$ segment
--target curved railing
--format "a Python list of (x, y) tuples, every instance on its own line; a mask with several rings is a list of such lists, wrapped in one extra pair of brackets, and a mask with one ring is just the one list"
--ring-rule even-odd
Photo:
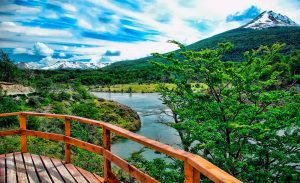
[[(21, 151), (25, 153), (27, 150), (27, 136), (32, 136), (55, 141), (65, 142), (65, 162), (69, 164), (71, 160), (70, 156), (71, 154), (70, 147), (71, 145), (102, 155), (104, 159), (104, 180), (109, 183), (114, 182), (119, 182), (115, 176), (111, 171), (111, 162), (112, 162), (128, 173), (137, 180), (148, 183), (159, 182), (114, 154), (110, 151), (111, 142), (110, 134), (113, 132), (121, 136), (139, 143), (145, 146), (175, 158), (184, 162), (184, 167), (185, 183), (200, 183), (200, 173), (215, 182), (240, 182), (240, 181), (206, 160), (199, 156), (170, 146), (134, 133), (111, 124), (95, 120), (80, 117), (65, 115), (41, 113), (29, 112), (16, 112), (11, 113), (0, 114), (0, 117), (13, 116), (19, 116), (20, 128), (17, 130), (0, 131), (0, 137), (3, 136), (21, 134)], [(93, 125), (103, 128), (103, 147), (102, 147), (76, 139), (71, 137), (71, 120)], [(26, 116), (40, 116), (52, 118), (60, 118), (65, 120), (65, 135), (30, 130), (26, 129)]]

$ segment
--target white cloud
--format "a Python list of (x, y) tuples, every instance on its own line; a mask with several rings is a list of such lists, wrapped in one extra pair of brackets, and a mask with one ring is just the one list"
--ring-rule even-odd
[(41, 65), (46, 66), (50, 66), (54, 64), (58, 61), (60, 60), (58, 59), (53, 58), (50, 56), (48, 56), (44, 58), (39, 61)]
[(72, 37), (72, 33), (69, 32), (65, 30), (48, 29), (36, 27), (29, 27), (17, 25), (16, 23), (12, 22), (1, 22), (0, 25), (0, 32), (1, 34), (5, 34), (8, 32), (12, 33), (16, 33), (20, 36), (21, 35), (32, 36), (51, 37)]
[(78, 11), (76, 10), (78, 9), (74, 6), (70, 4), (65, 3), (61, 5), (63, 6), (62, 7), (66, 10), (74, 12)]
[(3, 26), (13, 27), (17, 25), (13, 22), (1, 22), (1, 24), (0, 25)]
[(36, 42), (38, 43), (35, 43), (34, 48), (35, 53), (42, 56), (52, 56), (54, 52), (54, 50), (50, 48), (45, 44), (40, 42)]
[(83, 28), (89, 29), (93, 29), (92, 28), (91, 24), (86, 21), (83, 19), (79, 19), (78, 21), (78, 25)]
[(61, 57), (66, 57), (66, 54), (64, 52), (60, 52), (59, 55)]
[(46, 14), (45, 15), (46, 18), (53, 19), (57, 19), (58, 17), (58, 15), (54, 12), (52, 11)]
[(68, 50), (68, 46), (63, 46), (63, 50), (66, 50), (64, 51)]
[(13, 54), (25, 54), (34, 55), (33, 50), (24, 48), (16, 48), (13, 50)]
[(6, 12), (20, 14), (35, 14), (40, 12), (41, 10), (39, 8), (23, 6), (18, 5), (14, 4), (8, 4), (6, 5), (1, 5), (0, 8), (0, 12)]

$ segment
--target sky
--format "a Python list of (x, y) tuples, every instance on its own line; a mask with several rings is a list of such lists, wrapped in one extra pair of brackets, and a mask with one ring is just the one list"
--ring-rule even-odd
[(271, 10), (286, 15), (300, 25), (300, 0), (0, 0), (0, 48), (8, 53), (15, 62), (26, 62), (42, 66), (49, 66), (60, 60), (67, 61), (102, 63), (136, 59), (147, 56), (154, 52), (163, 53), (178, 49), (175, 45), (166, 42), (170, 40), (175, 40), (187, 45), (225, 31), (239, 27), (245, 24), (265, 10)]

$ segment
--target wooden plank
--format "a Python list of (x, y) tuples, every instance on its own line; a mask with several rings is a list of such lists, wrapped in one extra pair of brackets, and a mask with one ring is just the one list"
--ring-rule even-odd
[(98, 179), (99, 182), (104, 183), (104, 179), (96, 174), (92, 174)]
[(91, 173), (85, 170), (78, 167), (76, 167), (79, 172), (90, 182), (95, 183), (99, 183), (100, 181)]
[(65, 115), (54, 114), (44, 113), (30, 112), (22, 112), (19, 114), (23, 115), (34, 116), (40, 116), (52, 118), (65, 118), (69, 116)]
[(197, 155), (193, 154), (190, 153), (190, 157), (187, 160), (188, 163), (196, 169), (202, 174), (211, 180), (215, 182), (227, 182), (236, 183), (240, 183), (242, 182), (232, 176), (213, 164), (201, 157)]
[(74, 165), (70, 164), (65, 164), (65, 166), (70, 173), (77, 182), (82, 183), (88, 183), (86, 180), (76, 168)]
[[(27, 146), (27, 135), (23, 133), (21, 133), (21, 151), (22, 153), (26, 153), (28, 151)], [(19, 114), (20, 130), (23, 131), (21, 130), (26, 130), (26, 116), (21, 114), (20, 116)]]
[(200, 174), (194, 167), (193, 169), (193, 175), (194, 183), (200, 183)]
[(56, 183), (56, 182), (61, 183), (59, 182), (64, 182), (61, 176), (52, 162), (49, 157), (44, 156), (40, 156), (52, 180), (52, 181)]
[(154, 140), (148, 138), (134, 133), (114, 125), (106, 123), (104, 123), (103, 126), (108, 129), (119, 135), (131, 140), (132, 140), (148, 147), (155, 150), (173, 157), (180, 160), (185, 160), (188, 156), (188, 152), (170, 146)]
[(68, 171), (64, 165), (61, 161), (57, 159), (51, 158), (51, 160), (55, 166), (59, 173), (62, 177), (64, 181), (68, 183), (72, 183), (75, 182), (74, 178), (72, 176)]
[(4, 183), (5, 181), (5, 154), (1, 154), (3, 155), (0, 155), (0, 183)]
[(13, 112), (11, 113), (4, 113), (0, 114), (0, 117), (5, 117), (12, 116), (16, 116), (20, 114), (20, 112)]
[(65, 137), (65, 142), (80, 148), (87, 150), (91, 152), (95, 152), (94, 153), (102, 155), (103, 153), (103, 148), (99, 146), (89, 143), (73, 138), (69, 137)]
[(32, 159), (29, 153), (23, 153), (23, 156), (26, 169), (29, 181), (32, 182), (39, 182), (39, 179), (37, 173), (35, 169), (35, 167), (33, 163)]
[(123, 170), (128, 173), (136, 179), (142, 182), (154, 183), (158, 183), (158, 181), (146, 174), (142, 172), (138, 169), (135, 167), (131, 165), (127, 162), (121, 158), (113, 154), (109, 151), (105, 150), (104, 153), (104, 157), (105, 157), (109, 160), (115, 164)]
[(12, 135), (20, 134), (20, 130), (18, 129), (19, 130), (14, 130), (0, 131), (0, 137)]
[(99, 146), (89, 143), (73, 138), (69, 137), (59, 134), (50, 133), (37, 131), (30, 130), (26, 130), (22, 133), (24, 133), (27, 135), (45, 139), (57, 141), (65, 142), (67, 143), (83, 149), (85, 149), (89, 151), (94, 152), (98, 154), (102, 154), (103, 148)]
[(31, 154), (32, 159), (36, 169), (38, 175), (41, 182), (46, 182), (44, 183), (52, 182), (51, 179), (48, 174), (39, 156), (37, 155)]
[(6, 155), (6, 171), (7, 183), (13, 183), (17, 182), (16, 167), (15, 165), (13, 153), (11, 153)]
[[(103, 141), (103, 148), (108, 151), (110, 151), (111, 147), (111, 144), (110, 131), (105, 128), (103, 128), (103, 133), (102, 137)], [(104, 178), (105, 182), (109, 182), (108, 181), (110, 174), (112, 174), (111, 169), (111, 163), (105, 156), (104, 158)]]
[[(71, 148), (70, 144), (66, 143), (65, 146), (65, 161), (66, 163), (70, 163), (71, 161), (71, 153), (70, 146)], [(67, 136), (71, 136), (71, 125), (70, 120), (71, 119), (67, 118), (65, 120), (65, 135)]]
[(26, 169), (24, 163), (23, 158), (21, 153), (14, 153), (16, 166), (17, 174), (18, 182), (21, 183), (27, 183), (29, 182), (27, 176)]
[(194, 183), (193, 168), (186, 160), (184, 163), (184, 171), (185, 181), (183, 182), (188, 183)]

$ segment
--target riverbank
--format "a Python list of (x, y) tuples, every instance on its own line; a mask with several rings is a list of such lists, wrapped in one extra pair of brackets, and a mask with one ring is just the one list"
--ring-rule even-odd
[[(103, 92), (122, 93), (155, 93), (159, 92), (159, 88), (161, 84), (154, 83), (146, 84), (142, 84), (133, 83), (129, 84), (118, 84), (114, 85), (94, 86), (90, 86), (88, 87), (91, 92)], [(207, 89), (207, 86), (201, 83), (192, 83), (192, 89), (195, 91), (206, 89)], [(176, 87), (174, 84), (166, 83), (163, 85), (167, 87), (170, 89), (172, 89)]]

